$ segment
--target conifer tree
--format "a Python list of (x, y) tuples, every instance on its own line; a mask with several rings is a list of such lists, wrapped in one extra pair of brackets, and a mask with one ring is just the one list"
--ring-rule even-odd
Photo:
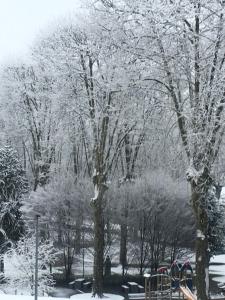
[(20, 209), (23, 196), (27, 193), (28, 189), (28, 182), (26, 178), (25, 173), (19, 160), (17, 152), (10, 146), (6, 146), (0, 149), (0, 228), (4, 231), (7, 238), (13, 241), (18, 240), (23, 231), (23, 222), (22, 222)]

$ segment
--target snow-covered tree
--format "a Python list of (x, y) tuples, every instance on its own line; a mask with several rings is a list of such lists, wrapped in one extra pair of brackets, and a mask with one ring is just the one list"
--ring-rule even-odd
[(161, 89), (161, 100), (166, 99), (168, 107), (174, 110), (177, 120), (177, 124), (187, 159), (187, 179), (191, 185), (192, 192), (191, 201), (196, 221), (197, 230), (196, 239), (196, 277), (197, 295), (199, 300), (207, 300), (209, 291), (208, 268), (210, 255), (209, 250), (209, 235), (210, 227), (208, 206), (210, 206), (209, 195), (213, 185), (212, 174), (213, 166), (218, 154), (224, 133), (224, 84), (225, 80), (224, 75), (224, 37), (225, 31), (224, 8), (224, 1), (207, 1), (201, 0), (191, 1), (187, 0), (177, 1), (126, 1), (102, 1), (107, 8), (110, 16), (113, 10), (121, 22), (122, 31), (128, 38), (124, 37), (124, 45), (133, 51), (143, 67), (143, 71), (140, 76), (143, 80), (148, 80), (151, 87)]
[[(119, 49), (112, 44), (110, 38), (101, 28), (90, 23), (88, 29), (86, 24), (70, 24), (59, 29), (40, 43), (40, 50), (43, 54), (42, 58), (45, 62), (47, 57), (51, 56), (54, 63), (57, 67), (59, 73), (64, 74), (64, 84), (67, 88), (66, 93), (71, 93), (72, 100), (71, 104), (77, 116), (76, 119), (78, 124), (82, 124), (82, 131), (88, 137), (85, 150), (88, 155), (89, 162), (87, 166), (91, 169), (95, 194), (91, 201), (94, 214), (94, 223), (95, 239), (94, 246), (95, 250), (94, 277), (94, 284), (93, 293), (102, 296), (103, 270), (104, 228), (104, 222), (103, 213), (105, 205), (105, 192), (107, 189), (107, 182), (110, 176), (112, 169), (114, 163), (118, 157), (120, 148), (121, 148), (128, 133), (135, 129), (138, 120), (134, 117), (138, 109), (138, 100), (133, 92), (132, 85), (129, 89), (130, 79), (126, 70), (125, 65), (130, 63), (129, 55), (121, 55)], [(127, 102), (122, 100), (127, 98)], [(128, 116), (132, 116), (131, 120)]]
[[(34, 295), (34, 284), (35, 262), (35, 236), (30, 234), (23, 237), (4, 254), (4, 259), (6, 268), (4, 274), (2, 274), (6, 283), (2, 286), (6, 291), (15, 293), (15, 290), (19, 294), (25, 294)], [(56, 259), (56, 252), (53, 246), (53, 244), (45, 240), (45, 241), (39, 243), (38, 248), (38, 291), (40, 295), (49, 291), (54, 282), (52, 275), (49, 270), (49, 265), (54, 263)]]
[(111, 200), (111, 204), (114, 209), (114, 213), (113, 222), (121, 222), (121, 218), (120, 213), (124, 205), (124, 199), (127, 199), (126, 203), (127, 205), (126, 228), (127, 233), (126, 242), (129, 246), (125, 250), (129, 255), (127, 261), (134, 263), (138, 263), (140, 267), (140, 272), (142, 274), (146, 265), (153, 270), (156, 271), (159, 265), (167, 256), (174, 260), (180, 248), (193, 248), (194, 232), (195, 228), (191, 208), (188, 202), (190, 191), (186, 182), (173, 178), (163, 170), (155, 170), (150, 172), (148, 171), (129, 184), (118, 187), (114, 187), (113, 191), (109, 196)]
[[(127, 230), (129, 226), (127, 209), (131, 203), (132, 180), (145, 172), (147, 168), (151, 171), (159, 167), (169, 170), (177, 180), (185, 168), (192, 190), (191, 202), (196, 219), (197, 231), (197, 247), (196, 264), (198, 299), (207, 300), (208, 287), (206, 282), (209, 258), (218, 239), (213, 238), (217, 222), (218, 211), (216, 202), (212, 196), (213, 182), (212, 176), (214, 163), (217, 158), (224, 131), (224, 13), (224, 1), (189, 0), (171, 1), (99, 0), (92, 6), (85, 21), (68, 22), (59, 26), (39, 40), (32, 50), (31, 63), (7, 68), (4, 74), (4, 102), (7, 108), (5, 123), (8, 130), (18, 140), (21, 136), (25, 161), (28, 162), (34, 178), (34, 188), (39, 196), (43, 195), (43, 199), (50, 199), (48, 209), (49, 223), (56, 221), (52, 212), (55, 203), (57, 210), (57, 221), (60, 227), (60, 199), (48, 181), (57, 175), (57, 171), (73, 170), (74, 185), (85, 177), (91, 177), (95, 194), (91, 202), (93, 210), (95, 236), (94, 293), (102, 297), (102, 283), (104, 236), (104, 230), (106, 198), (111, 199), (110, 190), (106, 193), (112, 175), (128, 184), (124, 187), (126, 199), (121, 206), (125, 221), (123, 238), (127, 236)], [(63, 216), (68, 224), (76, 225), (76, 213), (69, 209), (73, 197), (59, 185), (60, 195), (68, 203), (63, 207)], [(167, 203), (165, 193), (161, 195), (159, 186), (160, 202)], [(161, 232), (159, 242), (169, 243)], [(178, 231), (172, 237), (175, 246), (179, 233)], [(141, 189), (136, 195), (137, 201), (142, 198)], [(160, 226), (162, 232), (170, 226)], [(55, 172), (50, 176), (51, 166)], [(38, 202), (31, 203), (35, 209)], [(146, 213), (141, 210), (139, 218)], [(140, 231), (145, 224), (140, 222)], [(167, 207), (171, 209), (173, 200)], [(11, 120), (16, 120), (16, 127)], [(71, 183), (70, 190), (75, 187)], [(69, 235), (73, 241), (75, 236)], [(211, 247), (211, 253), (207, 250)]]
[(72, 173), (68, 172), (55, 175), (50, 182), (43, 187), (39, 187), (36, 191), (32, 191), (29, 198), (26, 199), (23, 203), (23, 210), (25, 219), (28, 219), (28, 226), (32, 228), (34, 216), (37, 214), (41, 216), (40, 229), (48, 239), (54, 242), (55, 247), (59, 250), (59, 253), (63, 263), (65, 278), (68, 283), (72, 276), (72, 267), (75, 255), (81, 246), (81, 227), (84, 221), (85, 220), (90, 219), (90, 210), (87, 199), (91, 196), (91, 181), (84, 178), (81, 180), (75, 180)]
[(8, 239), (17, 241), (23, 231), (23, 223), (20, 210), (22, 203), (23, 198), (27, 194), (28, 190), (28, 184), (24, 169), (22, 167), (21, 163), (15, 150), (10, 146), (6, 146), (0, 149), (0, 226), (5, 232)]
[(39, 186), (45, 185), (48, 180), (51, 165), (55, 158), (56, 150), (56, 144), (57, 134), (62, 114), (58, 115), (59, 109), (57, 99), (53, 98), (55, 96), (53, 91), (54, 81), (52, 77), (39, 62), (33, 60), (31, 64), (25, 64), (11, 65), (4, 70), (2, 78), (2, 91), (4, 107), (3, 108), (7, 117), (4, 121), (6, 127), (10, 133), (9, 139), (15, 140), (15, 135), (21, 139), (18, 142), (23, 149), (24, 159), (24, 163), (30, 171), (32, 175), (31, 184), (34, 190)]

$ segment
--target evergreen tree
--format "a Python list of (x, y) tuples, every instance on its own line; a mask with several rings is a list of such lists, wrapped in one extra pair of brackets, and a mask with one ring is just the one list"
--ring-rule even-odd
[[(19, 160), (17, 152), (8, 145), (0, 149), (0, 228), (6, 233), (6, 238), (14, 241), (19, 239), (23, 230), (23, 222), (22, 222), (20, 209), (23, 196), (27, 193), (28, 189), (28, 182), (26, 178), (25, 173)], [(3, 243), (3, 238), (1, 238), (0, 243)]]

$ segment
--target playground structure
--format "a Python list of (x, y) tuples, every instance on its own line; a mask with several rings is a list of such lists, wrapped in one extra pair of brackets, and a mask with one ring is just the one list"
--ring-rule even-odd
[[(193, 271), (189, 262), (186, 262), (182, 265), (175, 261), (171, 266), (170, 271), (166, 267), (162, 267), (158, 269), (156, 274), (144, 274), (145, 280), (145, 300), (166, 299), (180, 299), (197, 300), (197, 298), (193, 292)], [(130, 297), (136, 300), (139, 299), (134, 297)]]
[[(130, 288), (127, 292), (124, 290), (127, 300), (167, 300), (178, 299), (197, 300), (196, 296), (193, 292), (193, 271), (190, 263), (188, 262), (181, 264), (176, 261), (171, 265), (171, 268), (163, 267), (159, 268), (156, 273), (146, 274), (144, 275), (145, 281), (144, 293), (140, 292), (138, 293)], [(137, 291), (139, 286), (136, 283)], [(121, 286), (128, 288), (127, 286)], [(133, 282), (129, 284), (134, 284)]]
[[(181, 299), (196, 300), (197, 298), (189, 288), (187, 285), (186, 279), (182, 279), (178, 281), (177, 278), (174, 282), (174, 280), (170, 275), (162, 274), (154, 274), (156, 275), (145, 274), (145, 300), (166, 299)], [(138, 296), (136, 299), (137, 300)]]
[[(166, 267), (160, 267), (156, 272), (148, 273), (144, 274), (145, 282), (144, 287), (134, 282), (128, 282), (127, 285), (122, 285), (124, 296), (126, 300), (185, 300), (183, 299), (192, 300), (197, 300), (197, 296), (195, 295), (194, 282), (194, 274), (191, 265), (188, 261), (183, 264), (176, 261), (175, 260), (169, 269)], [(225, 296), (222, 294), (211, 294), (209, 299), (214, 300), (225, 300)]]

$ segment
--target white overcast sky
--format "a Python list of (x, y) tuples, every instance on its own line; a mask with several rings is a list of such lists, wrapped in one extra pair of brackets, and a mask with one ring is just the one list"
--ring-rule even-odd
[(57, 19), (71, 13), (76, 12), (79, 8), (79, 0), (0, 0), (0, 63), (24, 55), (27, 51), (35, 38), (42, 30)]

